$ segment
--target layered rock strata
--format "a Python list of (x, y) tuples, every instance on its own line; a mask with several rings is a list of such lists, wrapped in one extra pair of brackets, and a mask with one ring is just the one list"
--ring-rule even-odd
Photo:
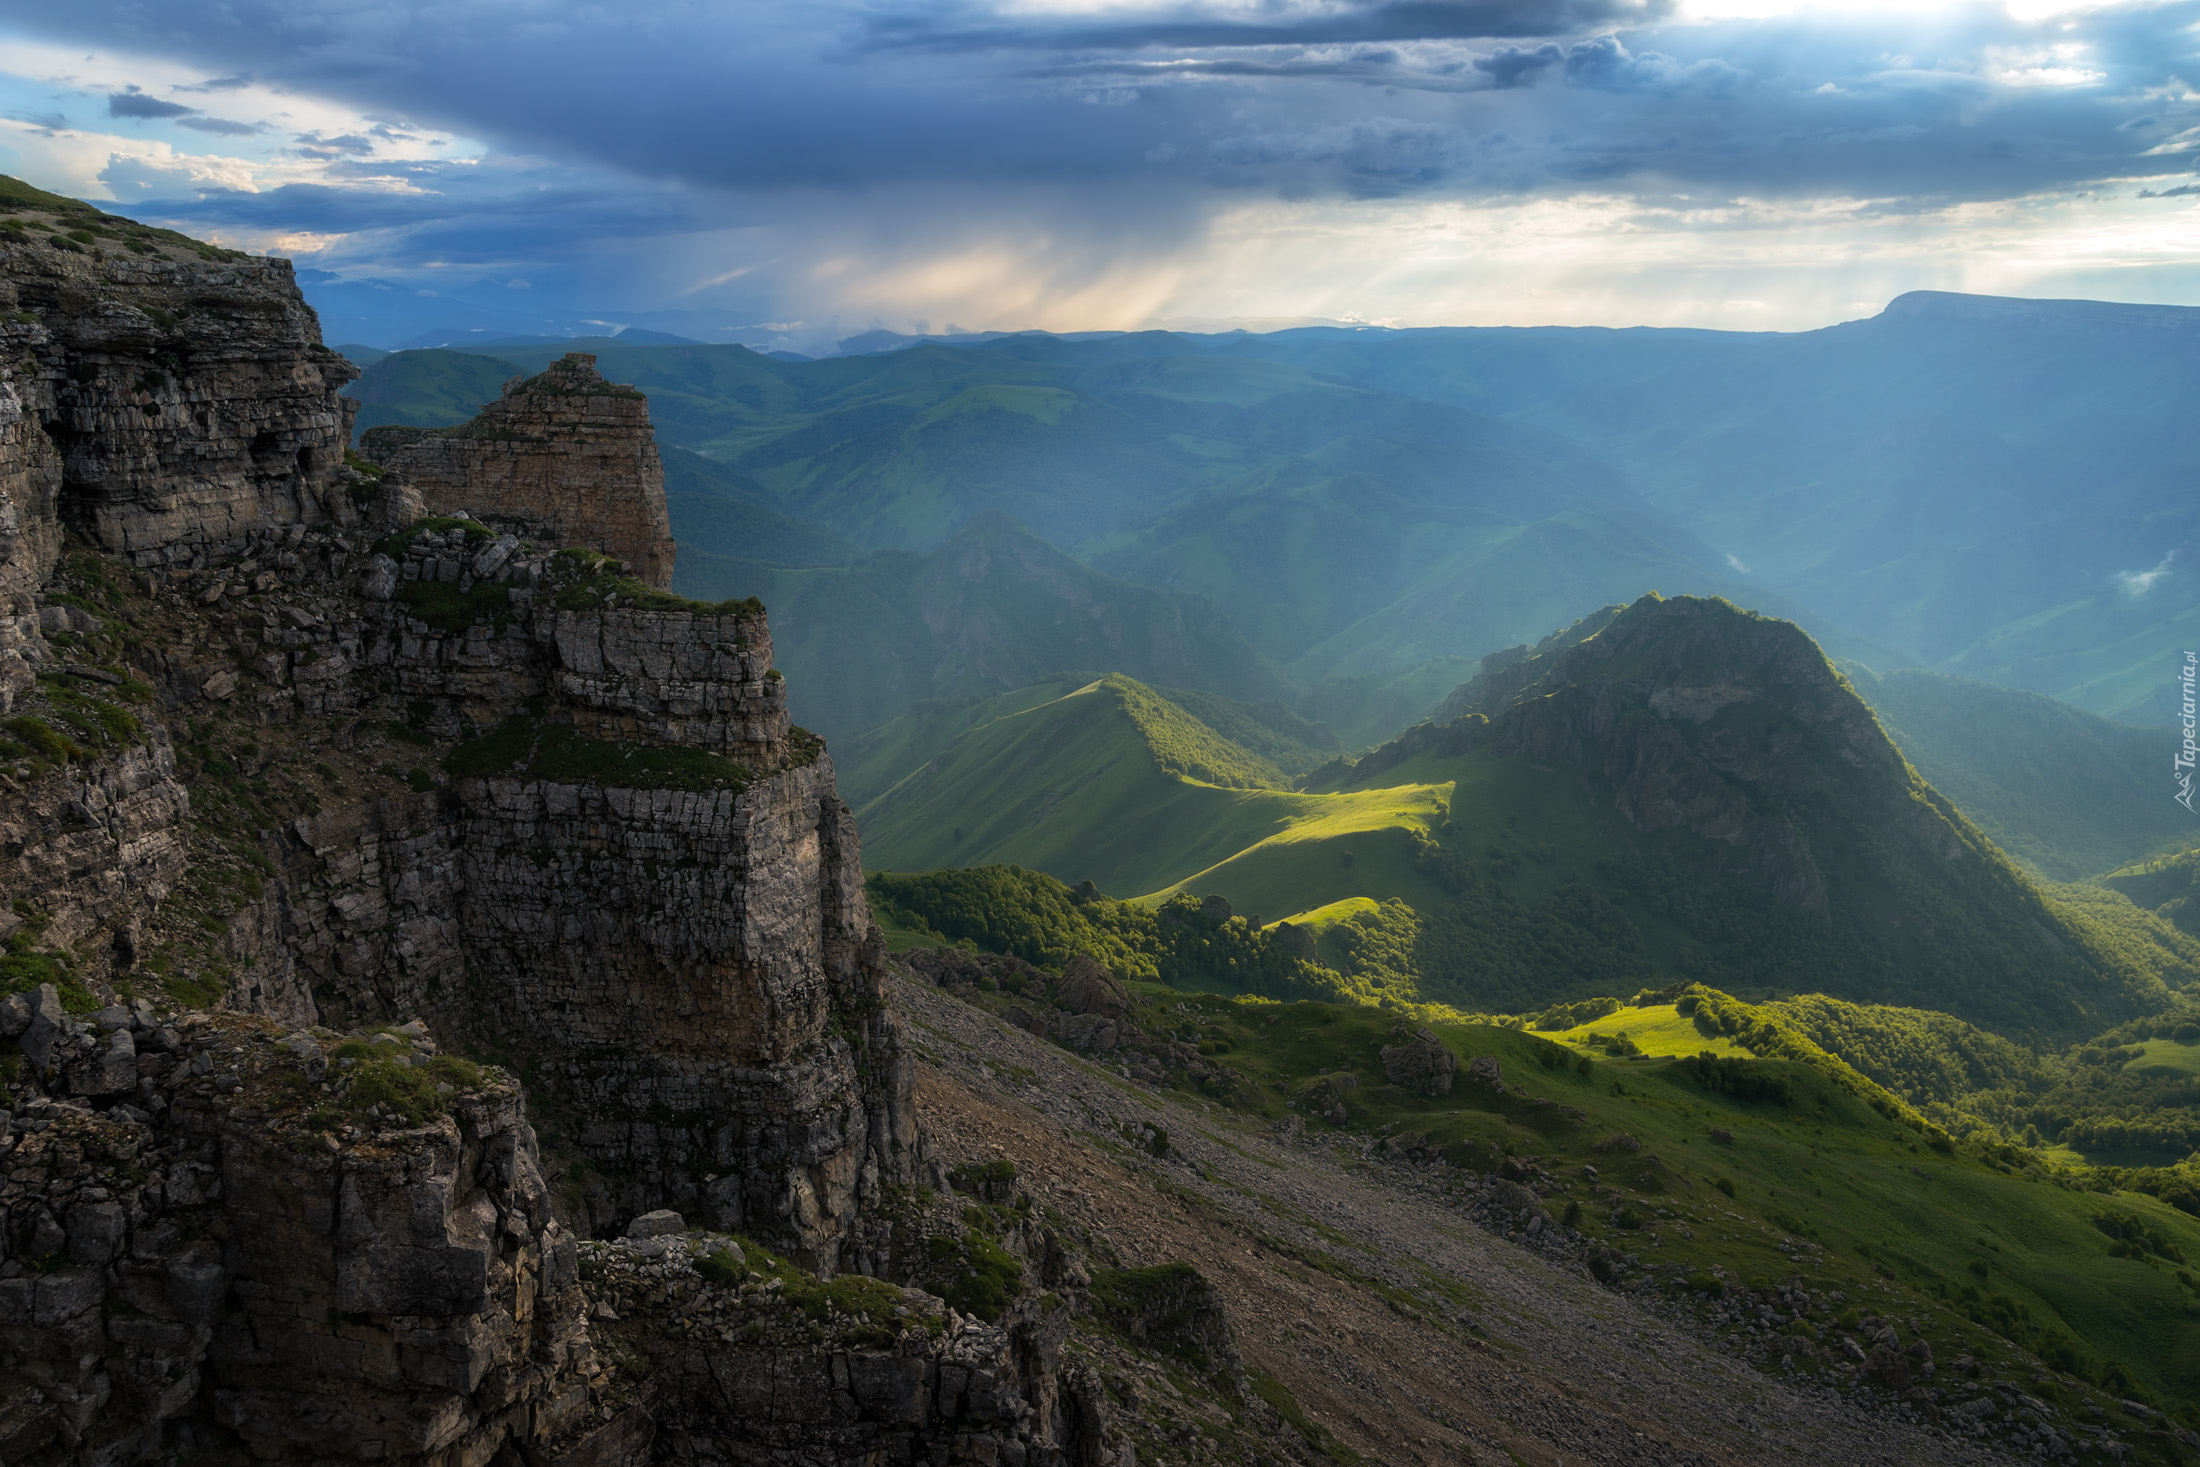
[(468, 1464), (514, 1460), (566, 1467), (622, 1467), (708, 1455), (745, 1461), (762, 1442), (777, 1460), (1070, 1463), (1097, 1456), (1098, 1394), (1078, 1376), (1057, 1379), (1068, 1313), (1035, 1302), (990, 1327), (922, 1291), (867, 1280), (826, 1286), (740, 1239), (685, 1233), (683, 1219), (653, 1213), (633, 1241), (581, 1242), (558, 1221), (521, 1089), (509, 1074), (442, 1055), (424, 1024), (346, 1036), (242, 1016), (172, 1015), (143, 1004), (72, 1018), (51, 988), (0, 1005), (0, 1031), (14, 1031), (30, 1065), (0, 1126), (0, 1441), (11, 1464), (128, 1463), (167, 1459)]
[(592, 354), (570, 353), (540, 374), (507, 382), (503, 396), (465, 425), (433, 433), (378, 429), (376, 451), (386, 442), (385, 466), (402, 476), (428, 513), (466, 512), (520, 522), (551, 543), (595, 547), (617, 557), (649, 586), (669, 587), (676, 555), (663, 490), (663, 471), (644, 394), (602, 378)]
[(16, 237), (0, 245), (0, 382), (0, 495), (11, 506), (34, 576), (50, 565), (64, 527), (139, 565), (194, 563), (239, 543), (249, 530), (272, 525), (356, 522), (341, 470), (354, 405), (337, 391), (357, 369), (321, 344), (317, 319), (298, 293), (289, 261), (214, 251), (187, 251), (102, 230), (89, 246)]
[[(66, 529), (139, 565), (204, 564), (260, 526), (357, 521), (341, 472), (354, 404), (338, 394), (357, 369), (320, 344), (317, 319), (298, 294), (289, 262), (218, 251), (55, 200), (55, 210), (20, 215), (0, 237), (0, 714), (27, 685), (44, 649), (30, 622), (36, 588), (53, 568)], [(72, 225), (90, 241), (82, 244), (61, 232)]]
[[(22, 909), (1, 920), (91, 985), (149, 979), (137, 963), (157, 937), (166, 975), (288, 1024), (430, 1016), (449, 1032), (532, 1065), (584, 1157), (591, 1227), (667, 1204), (769, 1237), (825, 1269), (862, 1263), (861, 1205), (906, 1170), (915, 1135), (849, 817), (817, 740), (790, 728), (761, 606), (681, 603), (650, 589), (670, 576), (671, 544), (646, 402), (576, 357), (519, 384), (469, 429), (420, 444), (381, 482), (344, 466), (350, 366), (323, 348), (286, 264), (221, 252), (55, 200), (53, 240), (0, 226), (0, 477), (0, 694), (20, 716), (0, 746), (0, 865)], [(361, 802), (297, 797), (291, 815), (253, 780), (289, 748), (342, 790), (335, 767), (362, 732), (398, 728), (429, 748), (408, 789)], [(418, 492), (462, 487), (473, 507), (507, 516), (508, 531), (374, 532)], [(226, 862), (181, 922), (165, 906), (189, 866)], [(61, 574), (67, 535), (111, 556)], [(217, 783), (220, 810), (195, 810), (192, 782)], [(575, 539), (629, 562), (639, 580), (594, 553), (558, 550)], [(179, 767), (171, 725), (200, 741)], [(547, 545), (516, 533), (540, 522), (558, 533)]]

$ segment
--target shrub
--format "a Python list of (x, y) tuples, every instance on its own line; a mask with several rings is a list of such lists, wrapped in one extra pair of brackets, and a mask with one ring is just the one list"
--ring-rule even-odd
[(1792, 1103), (1793, 1083), (1785, 1073), (1761, 1061), (1720, 1057), (1707, 1050), (1701, 1054), (1683, 1059), (1678, 1066), (1679, 1071), (1705, 1089), (1747, 1102), (1763, 1102), (1784, 1105)]
[(737, 1287), (746, 1277), (748, 1271), (745, 1260), (730, 1250), (721, 1248), (708, 1253), (696, 1260), (695, 1268), (706, 1283), (719, 1288)]
[(1736, 1185), (1730, 1177), (1721, 1176), (1716, 1179), (1713, 1184), (1719, 1191), (1729, 1198), (1734, 1198), (1737, 1190)]
[(459, 743), (443, 760), (444, 769), (456, 778), (513, 778), (576, 784), (592, 783), (608, 787), (741, 793), (750, 783), (751, 773), (744, 765), (700, 749), (647, 745), (620, 745), (589, 737), (568, 726), (515, 714), (490, 732)]
[(927, 1252), (940, 1285), (936, 1292), (956, 1309), (993, 1323), (999, 1321), (1022, 1284), (1022, 1265), (996, 1242), (973, 1228), (966, 1228), (959, 1239), (937, 1235), (929, 1240)]
[(11, 718), (2, 726), (13, 739), (26, 747), (35, 757), (57, 764), (83, 757), (84, 750), (73, 741), (55, 731), (42, 720), (34, 716), (25, 715)]

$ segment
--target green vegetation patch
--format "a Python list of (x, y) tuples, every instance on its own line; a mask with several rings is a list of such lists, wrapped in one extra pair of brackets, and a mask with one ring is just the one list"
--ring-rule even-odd
[(470, 519), (439, 515), (424, 517), (405, 529), (390, 534), (376, 544), (376, 552), (393, 559), (401, 559), (406, 551), (422, 533), (463, 530), (469, 546), (492, 539), (495, 533), (486, 526)]
[(1166, 983), (1174, 987), (1286, 997), (1343, 995), (1347, 979), (1319, 962), (1311, 939), (1276, 926), (1257, 927), (1219, 898), (1198, 899), (1182, 893), (1155, 907), (1114, 900), (1086, 884), (1073, 889), (1045, 874), (1011, 865), (910, 874), (875, 872), (866, 877), (867, 892), (882, 917), (905, 931), (1017, 956), (1036, 965), (1059, 970), (1074, 953), (1092, 957), (1123, 978)]
[(32, 715), (19, 715), (0, 723), (6, 737), (0, 741), (0, 757), (27, 758), (43, 766), (58, 766), (82, 757), (85, 751), (79, 744), (56, 731), (42, 719)]
[(688, 614), (700, 617), (760, 618), (766, 614), (764, 604), (755, 597), (715, 601), (698, 601), (656, 588), (610, 567), (619, 564), (598, 553), (578, 547), (560, 551), (556, 559), (561, 570), (579, 573), (579, 578), (556, 594), (551, 604), (568, 611), (594, 611), (612, 607)]
[(423, 579), (400, 582), (394, 597), (413, 617), (436, 631), (456, 635), (484, 621), (501, 626), (510, 618), (512, 606), (509, 588), (486, 580), (462, 592), (457, 585)]
[(614, 743), (586, 736), (571, 726), (522, 715), (514, 715), (487, 733), (459, 743), (441, 762), (453, 778), (506, 778), (636, 789), (672, 789), (704, 793), (743, 792), (753, 779), (753, 771), (738, 762), (702, 750), (668, 746)]
[(481, 1067), (459, 1056), (437, 1055), (423, 1065), (414, 1065), (402, 1045), (376, 1044), (366, 1040), (349, 1040), (335, 1047), (332, 1058), (353, 1063), (337, 1073), (344, 1076), (335, 1107), (356, 1117), (372, 1112), (416, 1126), (448, 1112), (451, 1094), (479, 1088), (484, 1078)]
[(991, 1322), (999, 1322), (1016, 1296), (1022, 1282), (1022, 1264), (993, 1239), (975, 1227), (966, 1227), (959, 1237), (936, 1235), (927, 1240), (928, 1259), (935, 1292), (957, 1310)]
[(695, 1261), (698, 1274), (713, 1287), (734, 1290), (751, 1283), (766, 1285), (776, 1281), (778, 1298), (811, 1322), (832, 1327), (843, 1341), (876, 1346), (892, 1345), (901, 1327), (928, 1328), (928, 1321), (907, 1311), (900, 1287), (861, 1274), (845, 1274), (826, 1282), (758, 1243), (738, 1235), (728, 1235), (726, 1246), (708, 1252)]
[(38, 948), (36, 934), (44, 925), (36, 921), (10, 935), (0, 953), (0, 994), (34, 993), (42, 984), (54, 984), (65, 1011), (72, 1013), (94, 1012), (102, 1005), (78, 977), (66, 956)]

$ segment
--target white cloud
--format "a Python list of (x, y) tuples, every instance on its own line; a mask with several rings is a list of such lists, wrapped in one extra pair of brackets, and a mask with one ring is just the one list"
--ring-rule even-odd
[(2172, 550), (2152, 569), (2145, 571), (2119, 571), (2112, 577), (2123, 593), (2134, 599), (2141, 598), (2170, 573), (2170, 567), (2176, 556), (2176, 551)]

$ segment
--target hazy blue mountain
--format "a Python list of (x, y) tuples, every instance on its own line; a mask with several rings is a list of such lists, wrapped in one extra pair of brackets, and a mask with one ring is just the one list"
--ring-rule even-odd
[(1922, 665), (2055, 694), (2104, 715), (2160, 721), (2174, 653), (2200, 638), (2200, 424), (2188, 406), (2200, 397), (2200, 309), (2012, 300), (1922, 292), (1902, 297), (1874, 318), (1797, 334), (1579, 330), (1298, 331), (1219, 342), (1215, 351), (1298, 366), (1386, 391), (1421, 396), (1553, 431), (1603, 456), (1654, 504), (1772, 590)]
[(521, 368), (505, 358), (449, 350), (425, 349), (384, 354), (343, 391), (362, 403), (355, 424), (355, 438), (372, 428), (392, 424), (421, 427), (447, 427), (469, 420), (487, 403), (501, 396), (503, 384), (521, 372)]
[(931, 552), (873, 551), (844, 566), (793, 568), (681, 548), (674, 589), (698, 597), (758, 595), (770, 610), (777, 664), (787, 676), (796, 721), (835, 738), (868, 730), (928, 699), (977, 697), (1018, 689), (1070, 668), (1121, 670), (1139, 678), (1257, 703), (1288, 695), (1291, 684), (1208, 601), (1117, 581), (1083, 566), (1001, 515), (988, 514)]
[(2174, 801), (2170, 772), (2176, 737), (2167, 729), (2136, 727), (2102, 719), (2040, 694), (1914, 669), (1878, 674), (1849, 663), (1843, 669), (1911, 763), (2009, 853), (2056, 881), (2072, 881), (2118, 869), (2170, 847), (2200, 842), (2200, 821)]
[(825, 526), (794, 518), (776, 508), (773, 498), (738, 471), (686, 450), (661, 444), (668, 510), (683, 569), (688, 556), (731, 557), (789, 566), (844, 565), (856, 556), (856, 547), (843, 536)]
[[(931, 549), (978, 513), (1004, 512), (1050, 543), (1131, 582), (1205, 596), (1301, 683), (1396, 675), (1434, 660), (1471, 658), (1602, 604), (1656, 589), (1724, 593), (1808, 617), (1738, 574), (1717, 554), (1630, 490), (1608, 466), (1551, 435), (1435, 403), (1343, 383), (1297, 366), (1217, 356), (1190, 337), (1145, 332), (1080, 340), (1025, 334), (970, 348), (939, 345), (813, 362), (781, 362), (735, 347), (636, 348), (600, 343), (601, 369), (648, 392), (661, 437), (727, 463), (794, 517), (831, 527), (864, 548)], [(676, 524), (686, 554), (731, 552)], [(509, 353), (530, 371), (557, 355), (547, 345)], [(1847, 652), (1870, 651), (1817, 626)], [(1366, 726), (1367, 742), (1395, 729)]]

